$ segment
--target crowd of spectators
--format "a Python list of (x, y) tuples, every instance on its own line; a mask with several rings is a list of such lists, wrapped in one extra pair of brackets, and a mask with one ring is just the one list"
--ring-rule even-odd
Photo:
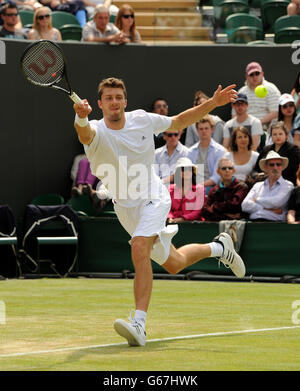
[[(275, 84), (265, 80), (263, 69), (259, 63), (253, 62), (247, 65), (245, 72), (245, 85), (238, 90), (238, 97), (232, 105), (232, 118), (226, 121), (215, 115), (207, 115), (198, 122), (179, 132), (166, 132), (155, 138), (155, 169), (162, 181), (167, 185), (171, 195), (172, 205), (168, 220), (169, 224), (192, 220), (205, 221), (244, 220), (298, 223), (300, 213), (300, 150), (297, 137), (300, 133), (300, 116), (298, 112), (300, 91), (300, 72), (291, 88), (290, 93), (281, 93)], [(152, 111), (161, 114), (168, 115), (168, 104), (165, 99), (159, 98), (153, 102)], [(267, 98), (258, 98), (253, 91), (258, 84), (264, 84), (268, 90)], [(210, 98), (199, 89), (194, 96), (194, 106), (206, 101)]]
[[(60, 11), (74, 15), (82, 28), (82, 41), (87, 42), (94, 42), (116, 44), (137, 43), (142, 44), (141, 36), (136, 27), (134, 10), (130, 5), (125, 4), (118, 8), (109, 0), (67, 0), (0, 0), (0, 37), (9, 38), (34, 40), (45, 39), (56, 41), (61, 41), (62, 37), (60, 31), (52, 27), (52, 11)], [(30, 10), (34, 12), (32, 29), (22, 25), (22, 21), (19, 15), (19, 10)], [(114, 22), (111, 22), (113, 16)]]

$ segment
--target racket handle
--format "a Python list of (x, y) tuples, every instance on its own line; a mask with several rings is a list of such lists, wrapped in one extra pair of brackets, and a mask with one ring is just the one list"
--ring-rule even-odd
[(73, 92), (69, 95), (71, 99), (74, 103), (82, 103), (82, 101), (78, 95), (74, 92)]

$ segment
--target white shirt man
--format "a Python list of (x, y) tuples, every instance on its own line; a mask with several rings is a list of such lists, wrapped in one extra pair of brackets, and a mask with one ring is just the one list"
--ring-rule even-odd
[(223, 147), (228, 148), (230, 144), (230, 139), (233, 129), (236, 127), (244, 126), (244, 127), (248, 128), (252, 137), (252, 150), (256, 151), (259, 145), (261, 137), (263, 130), (262, 125), (260, 120), (247, 112), (248, 108), (248, 100), (246, 95), (239, 93), (238, 97), (234, 103), (232, 103), (232, 107), (236, 114), (236, 116), (230, 120), (225, 123), (224, 132)]
[(294, 186), (292, 182), (283, 179), (282, 172), (288, 165), (288, 158), (279, 156), (279, 154), (272, 150), (268, 154), (265, 159), (261, 159), (259, 163), (261, 169), (268, 174), (268, 178), (264, 181), (256, 183), (252, 188), (242, 203), (242, 210), (245, 212), (250, 214), (250, 220), (266, 221), (286, 221), (287, 209), (287, 205), (292, 189), (293, 191)]
[(167, 131), (163, 133), (163, 138), (167, 144), (155, 150), (155, 173), (159, 176), (163, 183), (168, 184), (172, 183), (172, 175), (174, 174), (177, 162), (180, 157), (187, 157), (189, 153), (189, 149), (183, 145), (179, 141), (181, 133), (177, 131), (175, 132)]
[[(278, 112), (278, 106), (279, 98), (281, 94), (279, 90), (276, 85), (264, 79), (264, 73), (262, 68), (260, 64), (256, 62), (252, 62), (247, 65), (245, 75), (246, 80), (244, 86), (237, 91), (246, 95), (248, 99), (248, 113), (260, 119), (262, 124), (268, 124), (275, 118), (277, 118)], [(268, 92), (267, 96), (265, 98), (261, 98), (257, 97), (254, 91), (257, 86), (262, 84), (267, 88)]]
[(139, 110), (126, 113), (127, 99), (126, 87), (121, 79), (109, 78), (102, 81), (98, 88), (98, 107), (103, 111), (103, 120), (89, 122), (87, 117), (92, 110), (86, 99), (73, 105), (76, 115), (74, 125), (80, 141), (84, 146), (93, 173), (104, 180), (106, 170), (116, 176), (110, 182), (115, 182), (115, 188), (111, 192), (116, 199), (115, 210), (121, 224), (131, 237), (131, 254), (135, 272), (134, 286), (135, 314), (130, 323), (118, 318), (114, 323), (114, 327), (118, 334), (127, 339), (129, 346), (144, 346), (146, 342), (145, 323), (152, 290), (153, 278), (151, 259), (163, 266), (168, 273), (175, 273), (204, 258), (217, 257), (240, 278), (245, 277), (245, 265), (234, 249), (233, 241), (227, 233), (220, 233), (212, 243), (188, 245), (176, 250), (171, 241), (178, 229), (177, 225), (164, 225), (172, 202), (168, 191), (154, 172), (154, 152), (153, 133), (165, 131), (180, 131), (193, 123), (197, 122), (207, 113), (217, 107), (233, 101), (237, 96), (233, 85), (223, 88), (219, 85), (212, 98), (202, 105), (192, 108), (172, 117), (167, 117)]
[(213, 128), (214, 124), (210, 115), (207, 115), (200, 120), (197, 124), (197, 128), (200, 140), (199, 142), (194, 145), (190, 148), (190, 152), (188, 157), (191, 159), (194, 164), (198, 164), (197, 181), (201, 183), (205, 186), (205, 191), (207, 195), (211, 187), (217, 184), (221, 180), (217, 172), (218, 164), (220, 158), (224, 156), (227, 150), (221, 145), (216, 142), (212, 139)]

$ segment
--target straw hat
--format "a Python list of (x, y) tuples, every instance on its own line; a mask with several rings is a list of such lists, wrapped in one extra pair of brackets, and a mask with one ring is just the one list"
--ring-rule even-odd
[(259, 167), (260, 167), (262, 171), (266, 172), (265, 168), (266, 164), (267, 161), (273, 159), (281, 159), (282, 163), (282, 168), (283, 170), (287, 168), (289, 161), (289, 159), (285, 157), (283, 157), (276, 152), (272, 150), (268, 152), (267, 156), (259, 161)]
[(177, 162), (175, 171), (180, 168), (191, 167), (197, 170), (197, 166), (194, 164), (192, 162), (189, 158), (185, 157), (181, 157), (183, 158), (179, 158)]

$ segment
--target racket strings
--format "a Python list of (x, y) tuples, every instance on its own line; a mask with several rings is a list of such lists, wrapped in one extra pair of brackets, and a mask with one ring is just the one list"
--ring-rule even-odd
[(24, 55), (22, 62), (23, 70), (27, 78), (32, 82), (41, 86), (51, 85), (56, 82), (60, 81), (64, 73), (64, 68), (65, 66), (64, 59), (60, 50), (57, 46), (47, 41), (41, 41), (37, 44), (32, 46)]

